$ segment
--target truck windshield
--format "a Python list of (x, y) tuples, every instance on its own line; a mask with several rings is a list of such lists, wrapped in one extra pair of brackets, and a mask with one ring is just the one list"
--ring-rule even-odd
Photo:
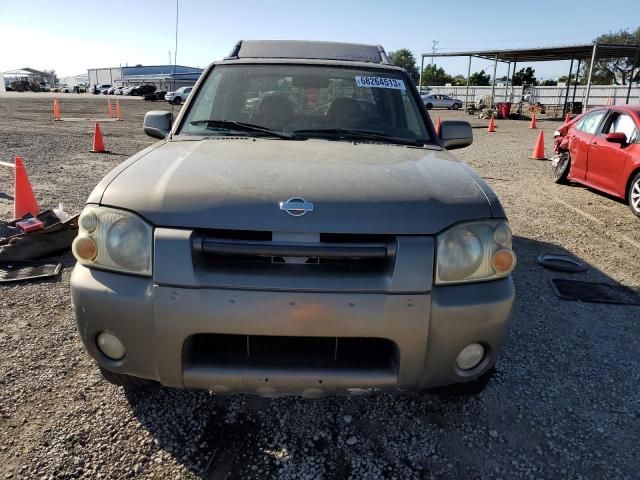
[(246, 65), (222, 65), (216, 66), (198, 92), (178, 133), (190, 135), (269, 135), (270, 130), (277, 138), (363, 138), (379, 142), (421, 144), (429, 143), (429, 136), (420, 112), (403, 74), (392, 70), (330, 67), (322, 65), (288, 65), (280, 64)]

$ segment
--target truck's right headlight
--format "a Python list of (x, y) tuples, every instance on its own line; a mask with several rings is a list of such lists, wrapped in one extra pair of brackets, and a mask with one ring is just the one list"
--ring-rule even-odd
[(436, 259), (436, 284), (447, 284), (483, 281), (506, 277), (512, 272), (516, 264), (516, 258), (512, 248), (512, 236), (507, 222), (503, 220), (490, 220), (459, 224), (437, 236)]
[(83, 210), (78, 220), (79, 234), (73, 242), (72, 251), (79, 263), (88, 266), (147, 276), (151, 276), (152, 238), (152, 227), (138, 216), (127, 211), (90, 205)]

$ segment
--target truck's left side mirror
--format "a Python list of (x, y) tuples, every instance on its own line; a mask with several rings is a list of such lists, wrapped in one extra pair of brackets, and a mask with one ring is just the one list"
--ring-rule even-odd
[(172, 116), (171, 112), (159, 110), (157, 111), (151, 111), (147, 112), (144, 118), (144, 124), (143, 122), (144, 132), (149, 136), (160, 139), (164, 139), (170, 134), (172, 123)]
[(473, 143), (473, 135), (471, 125), (465, 121), (445, 121), (441, 123), (440, 134), (440, 142), (443, 147), (448, 150), (467, 147)]

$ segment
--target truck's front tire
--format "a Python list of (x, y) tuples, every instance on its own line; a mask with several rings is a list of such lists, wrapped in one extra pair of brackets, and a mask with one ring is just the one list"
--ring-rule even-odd
[(458, 396), (474, 396), (479, 394), (485, 389), (496, 372), (495, 367), (492, 368), (473, 381), (428, 389), (425, 391), (430, 394)]
[(151, 390), (159, 388), (160, 384), (152, 380), (145, 379), (124, 374), (119, 374), (108, 370), (99, 365), (100, 372), (105, 380), (115, 385), (137, 390)]

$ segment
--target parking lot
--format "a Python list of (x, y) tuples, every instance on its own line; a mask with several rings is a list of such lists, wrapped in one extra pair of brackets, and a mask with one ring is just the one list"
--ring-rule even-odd
[[(638, 477), (640, 422), (640, 338), (639, 307), (563, 301), (555, 296), (549, 281), (556, 277), (640, 286), (640, 225), (625, 203), (579, 186), (562, 186), (552, 183), (550, 162), (529, 160), (539, 131), (529, 129), (528, 122), (496, 121), (497, 133), (487, 133), (487, 123), (459, 111), (431, 110), (432, 118), (469, 120), (474, 128), (474, 145), (455, 152), (493, 186), (509, 217), (519, 264), (514, 275), (517, 294), (510, 337), (497, 366), (497, 374), (484, 392), (475, 397), (427, 394), (318, 399), (287, 398), (271, 400), (248, 396), (221, 397), (202, 392), (163, 389), (143, 398), (105, 383), (80, 343), (70, 306), (69, 277), (74, 261), (70, 253), (61, 257), (65, 268), (59, 281), (0, 286), (0, 478), (208, 478), (281, 478), (285, 479), (408, 478), (611, 478), (630, 479)], [(120, 98), (124, 121), (100, 123), (109, 154), (90, 154), (94, 123), (88, 120), (52, 122), (52, 94), (10, 94), (0, 97), (0, 162), (22, 156), (41, 207), (54, 208), (61, 202), (69, 213), (78, 213), (93, 187), (114, 166), (155, 141), (141, 131), (145, 111), (172, 108), (164, 102), (145, 102), (137, 98)], [(100, 95), (59, 95), (63, 118), (107, 118), (107, 98)], [(586, 272), (571, 275), (546, 270), (535, 261), (540, 253), (573, 253), (589, 265)], [(10, 170), (0, 170), (0, 219), (11, 218), (13, 182)], [(551, 138), (560, 122), (542, 118), (537, 125), (545, 134), (547, 156), (551, 156)]]

